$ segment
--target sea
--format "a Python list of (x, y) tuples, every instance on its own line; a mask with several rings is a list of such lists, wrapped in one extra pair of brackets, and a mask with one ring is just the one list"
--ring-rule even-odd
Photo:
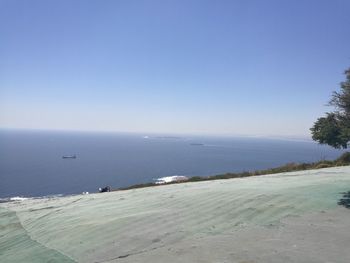
[[(335, 159), (343, 152), (308, 140), (276, 139), (245, 137), (174, 136), (145, 134), (76, 132), (6, 130), (0, 130), (0, 197), (2, 201), (8, 198), (35, 197), (79, 194), (83, 192), (97, 192), (99, 187), (109, 186), (113, 188), (120, 188), (142, 183), (153, 182), (158, 178), (178, 175), (190, 177), (214, 175), (229, 172), (239, 172), (270, 168), (292, 162), (312, 162), (327, 159)], [(76, 158), (63, 158), (61, 157), (75, 154)]]

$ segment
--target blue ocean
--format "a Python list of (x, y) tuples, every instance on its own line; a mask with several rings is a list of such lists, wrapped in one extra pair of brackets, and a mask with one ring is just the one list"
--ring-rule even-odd
[[(144, 134), (69, 132), (3, 130), (0, 133), (0, 198), (17, 196), (34, 197), (60, 194), (65, 195), (82, 193), (83, 191), (96, 192), (98, 188), (108, 185), (114, 188), (124, 187), (141, 183), (151, 182), (158, 178), (172, 175), (200, 176), (213, 175), (222, 173), (248, 171), (275, 167), (290, 162), (311, 162), (323, 159), (336, 159), (342, 152), (326, 146), (322, 146), (310, 141), (252, 138), (225, 138), (190, 136), (175, 137)], [(67, 155), (75, 155), (76, 159), (62, 158)]]

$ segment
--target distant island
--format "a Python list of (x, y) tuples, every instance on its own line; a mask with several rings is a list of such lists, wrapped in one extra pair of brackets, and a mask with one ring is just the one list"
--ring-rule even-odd
[(157, 136), (154, 138), (161, 139), (183, 139), (181, 137), (173, 136)]

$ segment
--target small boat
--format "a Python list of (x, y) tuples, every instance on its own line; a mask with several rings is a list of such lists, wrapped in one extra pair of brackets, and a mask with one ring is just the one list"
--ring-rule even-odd
[(202, 146), (205, 144), (201, 143), (192, 143), (189, 145), (194, 146)]
[(61, 157), (64, 159), (76, 159), (76, 155), (65, 155)]

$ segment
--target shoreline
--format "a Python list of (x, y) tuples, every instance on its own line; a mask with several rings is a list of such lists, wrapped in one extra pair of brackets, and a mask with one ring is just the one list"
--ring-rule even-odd
[[(144, 183), (131, 185), (126, 187), (116, 188), (112, 188), (111, 192), (128, 190), (141, 188), (154, 187), (159, 187), (167, 185), (176, 184), (181, 184), (195, 182), (210, 181), (232, 179), (276, 174), (291, 172), (305, 171), (312, 170), (316, 170), (326, 168), (339, 167), (346, 166), (350, 165), (350, 152), (345, 152), (338, 158), (334, 160), (322, 160), (318, 162), (310, 163), (288, 163), (284, 165), (277, 167), (268, 169), (242, 172), (236, 173), (229, 173), (207, 176), (196, 176), (190, 177), (186, 180), (174, 181), (168, 182), (161, 184), (154, 182)], [(3, 203), (16, 201), (16, 199), (40, 199), (61, 197), (72, 196), (79, 196), (85, 193), (84, 193), (63, 194), (62, 193), (42, 196), (12, 196), (8, 197), (0, 198), (0, 203)], [(100, 192), (91, 192), (87, 194), (97, 194)]]

